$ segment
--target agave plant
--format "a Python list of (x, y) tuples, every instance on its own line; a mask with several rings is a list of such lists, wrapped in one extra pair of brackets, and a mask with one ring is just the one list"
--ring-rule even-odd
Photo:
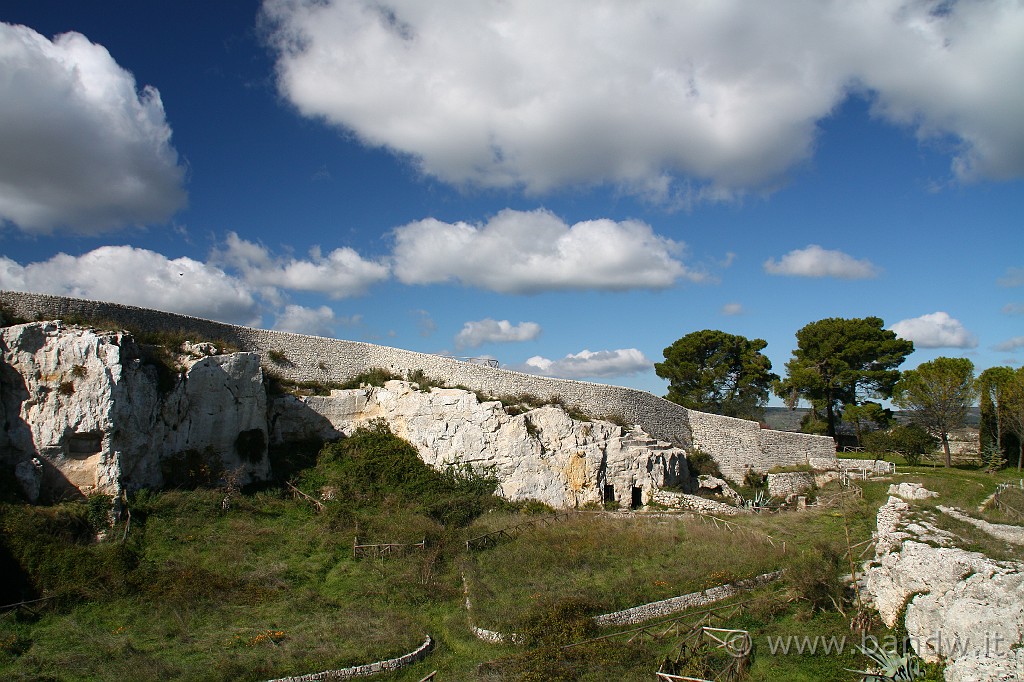
[(860, 646), (862, 653), (869, 657), (874, 664), (874, 670), (867, 671), (859, 670), (850, 670), (862, 674), (860, 682), (909, 682), (922, 678), (924, 674), (921, 668), (921, 662), (913, 653), (909, 652), (901, 656), (895, 651), (887, 651), (879, 649), (869, 650)]

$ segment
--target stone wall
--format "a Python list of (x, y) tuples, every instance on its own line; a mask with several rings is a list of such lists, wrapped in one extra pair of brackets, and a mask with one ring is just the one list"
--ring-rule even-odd
[[(728, 478), (741, 482), (748, 467), (762, 472), (774, 467), (806, 464), (808, 456), (835, 458), (835, 447), (832, 438), (763, 430), (754, 422), (692, 411), (643, 391), (610, 385), (543, 377), (460, 361), (452, 358), (357, 342), (242, 327), (183, 315), (110, 303), (47, 295), (0, 291), (0, 307), (27, 319), (55, 319), (71, 317), (141, 331), (189, 331), (202, 338), (221, 339), (246, 350), (259, 353), (265, 365), (287, 378), (298, 381), (342, 381), (379, 366), (401, 375), (419, 369), (434, 380), (499, 396), (527, 393), (544, 398), (559, 398), (568, 405), (594, 416), (613, 416), (641, 426), (649, 435), (685, 448), (698, 448), (712, 455)], [(271, 350), (278, 361), (271, 360)]]
[(328, 670), (320, 672), (271, 680), (268, 682), (327, 682), (372, 676), (401, 669), (423, 660), (433, 648), (434, 644), (432, 638), (428, 635), (424, 641), (417, 649), (402, 656), (395, 658), (343, 669)]

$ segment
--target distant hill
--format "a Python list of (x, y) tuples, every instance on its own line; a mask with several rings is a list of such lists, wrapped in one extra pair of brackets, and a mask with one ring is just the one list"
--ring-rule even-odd
[[(801, 421), (806, 414), (810, 412), (810, 408), (797, 408), (793, 410), (786, 407), (766, 407), (764, 421), (770, 428), (775, 430), (799, 432)], [(966, 425), (972, 427), (977, 428), (980, 422), (980, 409), (975, 407), (970, 409), (967, 416)], [(903, 423), (909, 420), (907, 416), (897, 411), (895, 415), (898, 422)]]

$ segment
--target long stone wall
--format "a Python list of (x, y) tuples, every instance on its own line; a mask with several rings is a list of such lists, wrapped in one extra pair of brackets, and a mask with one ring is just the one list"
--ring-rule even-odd
[(809, 457), (835, 458), (834, 441), (830, 438), (764, 430), (755, 422), (692, 411), (641, 390), (595, 383), (543, 377), (471, 363), (445, 357), (365, 343), (243, 327), (178, 314), (118, 304), (58, 296), (0, 291), (0, 308), (27, 319), (81, 318), (103, 326), (119, 326), (141, 331), (186, 331), (207, 339), (220, 339), (261, 355), (264, 365), (295, 381), (342, 381), (374, 368), (385, 368), (399, 375), (418, 370), (435, 380), (495, 395), (532, 394), (542, 398), (559, 398), (566, 404), (594, 416), (614, 416), (640, 426), (650, 435), (688, 449), (698, 448), (714, 456), (726, 478), (741, 482), (748, 467), (761, 472), (773, 467), (806, 464)]
[(391, 672), (407, 667), (422, 660), (433, 650), (434, 642), (428, 634), (423, 643), (415, 650), (399, 657), (367, 664), (341, 669), (326, 670), (321, 672), (275, 679), (268, 682), (331, 682), (375, 675), (382, 673)]

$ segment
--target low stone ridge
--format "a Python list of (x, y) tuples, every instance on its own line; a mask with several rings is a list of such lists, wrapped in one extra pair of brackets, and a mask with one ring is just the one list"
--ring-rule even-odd
[(402, 669), (422, 660), (432, 651), (434, 644), (433, 640), (428, 634), (422, 644), (413, 651), (399, 657), (347, 668), (330, 670), (308, 674), (275, 679), (267, 682), (327, 682), (371, 676), (386, 672), (391, 672)]
[(945, 680), (957, 682), (1018, 679), (1024, 668), (1024, 656), (1019, 648), (1024, 639), (1024, 563), (995, 561), (982, 554), (950, 546), (956, 539), (951, 534), (940, 531), (926, 521), (912, 522), (909, 504), (893, 495), (878, 511), (875, 559), (867, 565), (863, 579), (864, 590), (888, 627), (893, 627), (905, 604), (905, 626), (913, 648), (926, 661), (946, 660)]
[(558, 398), (571, 407), (593, 415), (613, 414), (639, 426), (651, 437), (684, 449), (698, 448), (712, 456), (727, 479), (741, 484), (747, 469), (764, 472), (773, 468), (806, 464), (809, 457), (835, 459), (835, 444), (831, 438), (763, 429), (755, 422), (692, 411), (643, 391), (594, 383), (542, 377), (460, 361), (456, 359), (357, 342), (248, 328), (176, 314), (103, 302), (36, 294), (0, 291), (0, 307), (26, 319), (58, 319), (64, 317), (109, 321), (117, 325), (150, 332), (186, 330), (200, 338), (225, 340), (244, 350), (258, 354), (265, 366), (273, 366), (284, 378), (296, 381), (343, 381), (374, 368), (383, 368), (403, 376), (418, 370), (446, 385), (457, 385), (495, 395), (532, 394), (545, 399)]
[(1024, 545), (1024, 527), (1007, 524), (994, 524), (984, 520), (974, 518), (957, 509), (939, 505), (938, 509), (949, 516), (974, 526), (995, 537), (1011, 544)]
[(658, 601), (617, 612), (594, 617), (594, 622), (599, 626), (639, 624), (650, 620), (728, 599), (736, 595), (771, 583), (782, 578), (785, 573), (780, 570), (706, 589), (702, 591)]

